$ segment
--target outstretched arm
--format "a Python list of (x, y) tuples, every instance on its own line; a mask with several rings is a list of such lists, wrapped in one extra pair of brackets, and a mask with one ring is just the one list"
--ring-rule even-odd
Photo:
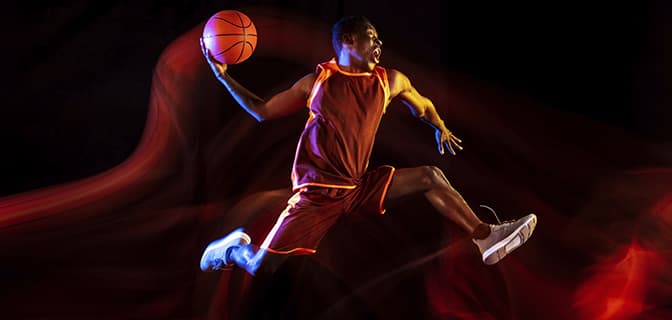
[(391, 98), (399, 96), (404, 104), (409, 107), (413, 115), (430, 125), (436, 130), (435, 135), (439, 153), (444, 155), (444, 147), (448, 149), (451, 154), (455, 155), (455, 148), (462, 150), (460, 144), (462, 141), (451, 133), (452, 132), (446, 128), (444, 123), (437, 111), (431, 100), (423, 96), (414, 88), (406, 75), (391, 68), (388, 72), (388, 77), (390, 85), (390, 94)]
[(240, 84), (227, 73), (228, 66), (217, 61), (213, 58), (211, 53), (205, 48), (201, 38), (201, 47), (203, 54), (216, 77), (227, 89), (233, 97), (243, 109), (260, 122), (289, 115), (300, 110), (305, 107), (309, 95), (315, 80), (314, 74), (310, 74), (297, 81), (292, 87), (275, 95), (266, 101), (244, 87)]

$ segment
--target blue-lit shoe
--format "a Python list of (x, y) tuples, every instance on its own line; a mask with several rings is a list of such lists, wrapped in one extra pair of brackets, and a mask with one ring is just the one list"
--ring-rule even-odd
[(228, 249), (237, 246), (245, 245), (251, 243), (251, 238), (249, 235), (242, 231), (242, 228), (238, 228), (223, 238), (213, 241), (207, 246), (202, 255), (200, 262), (200, 267), (202, 271), (207, 271), (207, 272), (216, 270), (229, 268), (233, 266), (233, 262), (229, 261), (229, 257), (227, 255)]
[(483, 262), (487, 265), (491, 265), (496, 263), (526, 242), (532, 234), (536, 226), (537, 218), (535, 214), (531, 214), (512, 222), (507, 222), (496, 225), (491, 225), (491, 233), (487, 238), (479, 240), (473, 238), (473, 241), (478, 247), (482, 255)]

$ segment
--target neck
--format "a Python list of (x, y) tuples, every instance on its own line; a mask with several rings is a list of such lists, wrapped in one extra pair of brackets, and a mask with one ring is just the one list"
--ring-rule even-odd
[(372, 72), (367, 68), (357, 65), (354, 60), (353, 57), (346, 52), (341, 52), (337, 58), (337, 62), (340, 69), (347, 72), (354, 73)]

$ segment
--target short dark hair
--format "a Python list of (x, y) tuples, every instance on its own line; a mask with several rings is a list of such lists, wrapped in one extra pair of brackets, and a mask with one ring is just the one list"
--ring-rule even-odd
[(353, 34), (362, 33), (368, 28), (372, 26), (371, 22), (367, 18), (363, 16), (345, 16), (335, 23), (332, 28), (332, 45), (337, 55), (342, 46), (343, 36), (346, 34)]

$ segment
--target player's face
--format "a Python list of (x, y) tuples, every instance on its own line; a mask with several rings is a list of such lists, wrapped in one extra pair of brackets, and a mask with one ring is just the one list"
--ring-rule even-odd
[(378, 37), (377, 32), (373, 26), (369, 26), (364, 32), (353, 35), (352, 55), (358, 63), (359, 67), (369, 71), (373, 70), (376, 65), (380, 63), (380, 59), (382, 52), (382, 42)]

